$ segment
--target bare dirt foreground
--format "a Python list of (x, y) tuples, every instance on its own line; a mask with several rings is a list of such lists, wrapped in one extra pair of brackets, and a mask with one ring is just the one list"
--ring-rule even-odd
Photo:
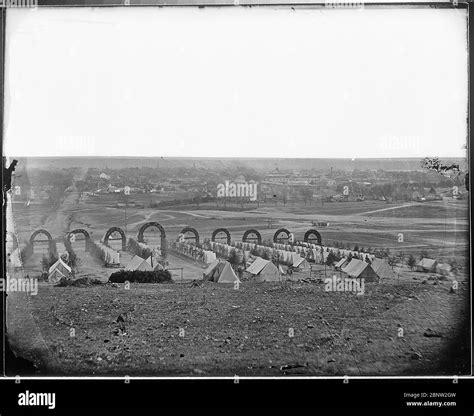
[[(326, 292), (323, 284), (292, 282), (289, 287), (267, 283), (243, 283), (238, 290), (228, 285), (205, 283), (197, 288), (188, 284), (132, 284), (128, 290), (122, 285), (108, 285), (62, 288), (41, 283), (38, 295), (30, 297), (33, 315), (44, 339), (63, 375), (223, 376), (360, 375), (451, 375), (467, 373), (462, 363), (468, 363), (468, 330), (459, 317), (468, 317), (468, 286), (462, 281), (456, 293), (450, 293), (451, 282), (441, 282), (436, 285), (429, 281), (423, 284), (419, 282), (366, 284), (364, 295), (358, 296), (352, 293)], [(404, 337), (399, 337), (401, 327)]]

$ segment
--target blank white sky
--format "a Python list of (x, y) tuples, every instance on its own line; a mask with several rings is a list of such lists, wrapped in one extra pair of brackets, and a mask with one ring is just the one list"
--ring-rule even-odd
[(137, 156), (268, 157), (464, 157), (467, 131), (467, 28), (465, 11), (423, 9), (303, 10), (268, 8), (93, 8), (8, 10), (7, 21), (5, 137), (5, 154), (19, 156)]

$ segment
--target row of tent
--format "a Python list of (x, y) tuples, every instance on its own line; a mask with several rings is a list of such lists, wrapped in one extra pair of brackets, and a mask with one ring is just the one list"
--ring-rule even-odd
[[(252, 264), (247, 269), (245, 272), (245, 277), (254, 282), (279, 282), (283, 273), (282, 268), (278, 269), (271, 261), (258, 257), (256, 257)], [(203, 279), (219, 283), (231, 283), (240, 282), (231, 265), (227, 260), (218, 259), (208, 266), (208, 267), (203, 273)]]
[[(278, 253), (280, 260), (280, 262), (285, 263), (301, 270), (309, 270), (309, 264), (304, 256), (303, 258), (298, 252), (289, 251), (248, 243), (237, 242), (234, 246), (218, 242), (210, 242), (210, 247), (225, 256), (229, 256), (231, 251), (235, 249), (240, 249), (247, 260), (251, 262), (255, 256), (252, 255), (250, 250), (254, 248), (268, 250), (272, 255)], [(324, 253), (327, 257), (328, 253)]]
[(210, 247), (212, 252), (217, 253), (225, 257), (227, 257), (230, 255), (231, 251), (238, 247), (237, 246), (229, 245), (224, 243), (212, 241), (208, 243)]
[[(322, 263), (326, 261), (328, 256), (331, 251), (336, 255), (346, 257), (350, 255), (359, 257), (364, 261), (367, 259), (371, 261), (375, 260), (375, 255), (372, 254), (343, 249), (327, 246), (319, 246), (314, 244), (303, 242), (298, 242), (294, 245), (289, 245), (274, 243), (272, 247), (265, 246), (252, 243), (235, 241), (233, 244), (237, 247), (243, 250), (251, 250), (255, 248), (259, 249), (268, 250), (272, 253), (278, 253), (283, 261), (288, 263), (290, 259), (287, 253), (296, 253), (303, 257), (311, 259), (316, 263)], [(216, 244), (223, 244), (221, 243), (213, 243)]]
[(357, 259), (352, 259), (349, 261), (346, 259), (342, 259), (334, 266), (351, 278), (362, 278), (367, 282), (378, 282), (385, 279), (396, 278), (395, 274), (389, 265), (381, 259), (376, 258), (370, 263)]
[[(362, 278), (368, 282), (378, 282), (383, 279), (394, 277), (394, 273), (384, 260), (378, 259), (372, 265), (364, 261), (353, 259), (340, 270), (352, 278)], [(279, 282), (284, 272), (281, 266), (277, 267), (270, 261), (257, 256), (252, 264), (244, 271), (245, 275), (250, 281), (259, 282)], [(212, 263), (203, 273), (203, 279), (219, 283), (231, 283), (240, 282), (229, 262), (225, 260), (219, 259)]]
[[(235, 242), (234, 246), (218, 242), (209, 242), (211, 249), (216, 251), (226, 256), (230, 255), (230, 252), (235, 249), (240, 249), (247, 259), (252, 259), (250, 258), (258, 256), (251, 256), (251, 250), (255, 248), (258, 249), (267, 250), (271, 255), (278, 254), (280, 258), (280, 261), (285, 263), (294, 267), (298, 267), (298, 265), (302, 265), (302, 259), (305, 260), (298, 252), (290, 251), (249, 243)], [(327, 258), (327, 252), (326, 255)]]
[[(340, 269), (348, 262), (347, 258), (350, 254), (353, 256), (357, 255), (363, 261), (369, 260), (372, 264), (372, 268), (379, 268), (382, 275), (390, 277), (394, 275), (393, 271), (385, 261), (372, 254), (359, 252), (351, 250), (341, 249), (328, 246), (320, 246), (310, 243), (297, 241), (295, 245), (289, 245), (274, 243), (272, 252), (276, 249), (280, 255), (283, 261), (288, 262), (289, 258), (288, 253), (293, 251), (311, 259), (318, 263), (326, 262), (329, 252), (332, 251), (333, 253), (343, 257), (335, 267)], [(430, 272), (439, 274), (445, 276), (452, 276), (452, 268), (449, 264), (439, 262), (433, 259), (424, 258), (416, 263), (415, 270), (421, 272)], [(242, 242), (235, 242), (236, 247), (240, 247), (244, 250), (250, 250), (254, 248), (270, 248), (252, 243)]]
[[(131, 271), (153, 271), (162, 270), (163, 268), (161, 264), (157, 262), (155, 263), (151, 257), (144, 259), (136, 255), (131, 260), (124, 270)], [(51, 283), (57, 283), (61, 278), (65, 277), (69, 277), (72, 271), (70, 266), (65, 263), (60, 257), (48, 270), (48, 281)]]
[(94, 243), (104, 254), (104, 260), (106, 264), (115, 265), (120, 265), (120, 253), (112, 248), (107, 246), (100, 242), (94, 242)]
[[(334, 267), (353, 278), (364, 277), (366, 281), (378, 281), (382, 279), (396, 278), (396, 275), (388, 263), (382, 259), (376, 258), (370, 264), (364, 261), (353, 259), (350, 262), (345, 258), (339, 261)], [(436, 273), (448, 277), (452, 277), (451, 267), (449, 264), (439, 263), (436, 260), (423, 258), (415, 264), (415, 271)]]
[(368, 262), (357, 259), (353, 259), (343, 258), (333, 266), (337, 269), (353, 277), (364, 277), (368, 281), (395, 278), (396, 276), (389, 264), (382, 259), (378, 258), (374, 258), (370, 264)]
[(185, 256), (193, 258), (193, 259), (202, 261), (207, 264), (213, 263), (216, 259), (216, 255), (213, 251), (207, 250), (197, 247), (191, 243), (183, 242), (179, 242), (174, 245), (174, 249)]
[(139, 242), (137, 241), (138, 246), (143, 250), (141, 251), (148, 250), (151, 252), (154, 252), (156, 256), (160, 256), (162, 255), (162, 251), (160, 246), (152, 246), (142, 242)]
[(421, 258), (415, 265), (415, 271), (422, 272), (427, 272), (436, 273), (444, 276), (451, 277), (453, 274), (451, 265), (445, 263), (441, 263), (433, 259), (425, 258)]
[(213, 250), (218, 250), (224, 253), (230, 253), (231, 249), (238, 248), (244, 252), (246, 259), (252, 258), (250, 250), (257, 249), (267, 250), (271, 255), (278, 254), (281, 262), (300, 270), (307, 271), (310, 267), (307, 258), (308, 258), (319, 264), (326, 262), (328, 256), (331, 250), (341, 255), (358, 254), (364, 261), (368, 260), (373, 261), (376, 256), (365, 253), (358, 253), (354, 251), (337, 249), (329, 247), (320, 247), (313, 244), (305, 243), (309, 246), (313, 246), (316, 248), (278, 244), (274, 244), (274, 248), (269, 247), (252, 243), (242, 242), (235, 242), (234, 247), (224, 243), (216, 242), (210, 242), (210, 245)]

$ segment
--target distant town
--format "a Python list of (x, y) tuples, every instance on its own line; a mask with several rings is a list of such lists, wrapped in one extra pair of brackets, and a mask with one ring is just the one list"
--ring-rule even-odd
[[(117, 204), (142, 204), (149, 207), (178, 203), (182, 204), (208, 202), (225, 199), (219, 196), (217, 191), (219, 184), (226, 180), (239, 184), (247, 183), (257, 187), (257, 198), (240, 197), (239, 203), (267, 203), (284, 204), (303, 201), (307, 205), (337, 202), (358, 202), (366, 200), (393, 202), (414, 201), (419, 202), (449, 199), (466, 199), (467, 193), (463, 178), (451, 178), (427, 171), (389, 171), (381, 169), (368, 170), (345, 170), (339, 169), (315, 170), (291, 170), (276, 168), (266, 172), (259, 171), (245, 167), (219, 171), (202, 168), (151, 168), (147, 167), (115, 169), (107, 168), (89, 168), (75, 183), (71, 185), (79, 173), (77, 168), (62, 168), (58, 170), (35, 170), (35, 175), (18, 176), (15, 183), (18, 197), (14, 200), (32, 203), (46, 201), (55, 202), (62, 193), (79, 192), (83, 201), (107, 194), (118, 195)], [(139, 198), (140, 202), (133, 200), (137, 194), (148, 195), (147, 199)]]

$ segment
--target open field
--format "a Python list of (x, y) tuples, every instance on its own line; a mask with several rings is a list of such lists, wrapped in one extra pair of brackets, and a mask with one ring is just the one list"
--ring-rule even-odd
[[(456, 374), (469, 370), (461, 365), (468, 349), (467, 338), (460, 338), (463, 317), (468, 313), (467, 284), (461, 284), (456, 294), (449, 293), (449, 283), (436, 284), (415, 282), (367, 285), (364, 297), (349, 293), (325, 292), (323, 285), (294, 283), (288, 289), (276, 284), (243, 284), (235, 291), (232, 286), (209, 283), (193, 289), (187, 284), (134, 284), (128, 291), (122, 286), (115, 288), (109, 285), (83, 288), (59, 288), (42, 284), (38, 295), (30, 297), (35, 319), (49, 349), (57, 360), (63, 374), (102, 375), (227, 375), (363, 375)], [(121, 334), (116, 321), (119, 315), (125, 318), (125, 334)], [(440, 336), (434, 337), (423, 336), (428, 329)], [(397, 337), (399, 327), (404, 329), (403, 337)], [(70, 336), (70, 327), (75, 328), (75, 337)], [(456, 350), (455, 356), (450, 352), (454, 346)]]
[[(204, 283), (200, 288), (177, 282), (201, 279), (205, 265), (170, 253), (168, 259), (175, 283), (166, 285), (134, 284), (129, 290), (109, 285), (61, 288), (41, 282), (38, 296), (29, 296), (27, 304), (36, 324), (37, 337), (48, 351), (46, 355), (59, 373), (90, 375), (345, 375), (461, 374), (469, 370), (460, 363), (467, 362), (467, 329), (462, 325), (468, 313), (467, 275), (464, 271), (458, 277), (460, 288), (454, 293), (448, 292), (452, 282), (428, 280), (431, 275), (413, 272), (403, 267), (398, 278), (376, 285), (367, 284), (364, 296), (347, 293), (325, 292), (323, 284), (301, 282), (309, 273), (295, 273), (289, 285), (244, 283), (235, 291), (232, 286)], [(128, 237), (136, 238), (139, 227), (150, 221), (157, 221), (165, 228), (168, 241), (173, 241), (185, 225), (197, 228), (201, 238), (209, 238), (215, 228), (226, 227), (234, 240), (240, 240), (245, 230), (252, 228), (259, 230), (264, 239), (271, 240), (277, 228), (289, 228), (300, 241), (308, 229), (317, 228), (328, 245), (340, 242), (352, 247), (388, 248), (393, 252), (417, 255), (423, 251), (436, 258), (447, 260), (455, 256), (461, 264), (467, 261), (468, 235), (467, 205), (465, 201), (398, 204), (375, 202), (325, 204), (320, 206), (262, 204), (259, 208), (242, 211), (222, 210), (210, 205), (197, 207), (177, 206), (164, 210), (131, 207), (117, 208), (108, 203), (79, 203), (78, 194), (70, 193), (57, 211), (47, 206), (15, 204), (13, 209), (20, 245), (24, 244), (34, 230), (45, 227), (56, 239), (61, 250), (61, 237), (75, 228), (85, 228), (94, 240), (99, 240), (111, 226), (121, 227)], [(79, 237), (72, 245), (80, 261), (76, 277), (93, 277), (105, 282), (115, 269), (106, 268), (85, 251), (85, 242)], [(47, 247), (35, 245), (35, 252), (25, 266), (25, 272), (34, 277), (41, 272), (41, 258)], [(148, 229), (144, 239), (151, 245), (159, 244), (159, 233)], [(11, 297), (10, 309), (23, 310), (22, 297)], [(120, 314), (125, 318), (126, 334), (120, 334), (116, 320)], [(132, 259), (129, 253), (121, 251), (121, 262), (124, 267)], [(329, 221), (328, 227), (312, 227), (311, 220)], [(110, 244), (117, 250), (121, 249), (121, 240), (111, 240)], [(440, 337), (423, 336), (428, 329), (436, 332)], [(404, 337), (397, 337), (397, 329), (404, 328)], [(331, 267), (326, 268), (327, 275), (334, 273)], [(28, 350), (27, 342), (18, 348)], [(398, 241), (399, 233), (403, 233), (403, 242)], [(71, 324), (76, 336), (70, 337)], [(289, 336), (290, 327), (294, 332), (294, 338)]]
[[(136, 238), (139, 227), (149, 221), (157, 221), (166, 229), (168, 241), (173, 241), (184, 226), (191, 226), (197, 229), (202, 238), (210, 238), (213, 230), (224, 226), (229, 230), (233, 239), (240, 240), (245, 230), (252, 228), (259, 230), (263, 239), (272, 240), (273, 235), (278, 228), (287, 228), (294, 232), (296, 239), (303, 239), (304, 232), (311, 228), (318, 228), (325, 244), (343, 243), (348, 247), (358, 246), (373, 249), (388, 248), (394, 253), (399, 253), (418, 255), (423, 251), (440, 260), (446, 261), (455, 256), (459, 259), (459, 264), (463, 265), (467, 263), (468, 235), (467, 205), (464, 201), (442, 202), (403, 204), (387, 209), (387, 204), (378, 202), (344, 203), (324, 204), (334, 206), (334, 211), (324, 216), (314, 214), (315, 207), (304, 206), (286, 207), (263, 207), (250, 211), (224, 211), (212, 209), (199, 209), (186, 211), (186, 207), (165, 210), (128, 208), (126, 213), (123, 208), (104, 207), (93, 204), (78, 204), (78, 195), (70, 194), (60, 213), (43, 212), (35, 205), (33, 213), (22, 205), (15, 205), (14, 210), (19, 239), (26, 241), (33, 231), (43, 227), (52, 233), (53, 237), (59, 237), (68, 230), (85, 227), (94, 239), (100, 239), (111, 226), (120, 226), (128, 236)], [(160, 243), (159, 232), (149, 229), (144, 237), (152, 245)], [(329, 221), (329, 227), (312, 227), (311, 220), (320, 219)], [(112, 246), (119, 249), (121, 242), (112, 240)], [(412, 217), (397, 215), (403, 212), (416, 216)], [(403, 242), (399, 242), (399, 233), (403, 233)], [(269, 218), (273, 221), (269, 229)]]

